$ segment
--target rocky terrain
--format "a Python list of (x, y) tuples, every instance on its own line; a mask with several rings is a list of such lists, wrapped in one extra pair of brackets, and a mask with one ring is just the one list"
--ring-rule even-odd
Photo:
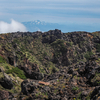
[(47, 32), (41, 33), (43, 32), (24, 32), (26, 33), (20, 32), (12, 33), (0, 34), (0, 100), (100, 100), (100, 32), (95, 32), (91, 33), (87, 32), (77, 32), (63, 33), (59, 30), (55, 29), (56, 30), (51, 30)]

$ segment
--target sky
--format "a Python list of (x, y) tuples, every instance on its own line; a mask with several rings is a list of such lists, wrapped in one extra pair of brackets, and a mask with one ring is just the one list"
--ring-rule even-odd
[[(88, 31), (92, 29), (93, 31), (100, 31), (100, 0), (0, 0), (0, 21), (5, 21), (3, 22), (10, 23), (12, 18), (13, 19), (16, 21), (21, 22), (25, 22), (30, 21), (39, 20), (52, 23), (56, 23), (70, 25), (75, 25), (75, 27), (79, 27), (79, 31), (80, 30), (80, 26), (85, 27), (89, 26), (90, 29)], [(94, 30), (93, 29), (94, 27)]]

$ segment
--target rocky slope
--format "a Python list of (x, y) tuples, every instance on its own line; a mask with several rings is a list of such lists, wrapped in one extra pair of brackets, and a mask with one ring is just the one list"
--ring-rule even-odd
[(23, 33), (21, 32), (2, 34), (0, 34), (0, 100), (8, 99), (9, 100), (99, 100), (100, 98), (100, 44), (100, 32), (95, 32), (91, 33), (87, 32), (77, 32), (63, 33), (59, 30), (55, 29), (56, 30), (51, 30), (47, 32), (41, 33), (43, 32), (32, 32), (34, 33), (28, 32)]

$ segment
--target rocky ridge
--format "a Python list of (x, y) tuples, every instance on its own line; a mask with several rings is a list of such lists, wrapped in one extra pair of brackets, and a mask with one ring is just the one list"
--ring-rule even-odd
[(0, 100), (8, 99), (9, 100), (99, 100), (100, 96), (100, 42), (100, 32), (95, 32), (91, 33), (87, 32), (77, 32), (63, 33), (59, 30), (55, 29), (56, 30), (51, 30), (47, 32), (41, 33), (43, 32), (24, 32), (26, 33), (21, 32), (2, 34), (0, 34), (0, 96)]

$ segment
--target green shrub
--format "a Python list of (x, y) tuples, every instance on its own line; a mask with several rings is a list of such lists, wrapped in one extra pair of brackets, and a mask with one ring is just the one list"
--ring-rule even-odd
[(9, 69), (9, 67), (7, 66), (4, 67), (7, 69)]
[(18, 39), (14, 39), (13, 44), (15, 43), (20, 44), (20, 41)]
[(68, 46), (71, 46), (72, 48), (73, 42), (66, 42), (67, 47)]
[(47, 56), (47, 52), (44, 52), (43, 55), (43, 57)]
[(6, 63), (6, 61), (1, 55), (0, 58), (0, 63)]
[(55, 61), (56, 59), (57, 58), (58, 58), (63, 54), (66, 52), (67, 48), (65, 44), (63, 44), (67, 42), (66, 41), (59, 39), (55, 41), (50, 45), (53, 46), (55, 52), (54, 53)]
[(87, 53), (83, 56), (88, 60), (89, 60), (89, 58), (94, 54), (91, 52), (85, 52)]
[(77, 96), (77, 100), (81, 100), (81, 96), (82, 92), (79, 92)]
[(59, 39), (55, 41), (51, 44), (55, 49), (58, 49), (58, 47), (60, 52), (65, 52), (66, 51), (66, 47), (64, 43), (66, 41)]
[(100, 52), (100, 44), (98, 43), (97, 42), (96, 47), (97, 52)]
[(76, 91), (74, 90), (79, 90), (79, 88), (77, 87), (72, 87), (72, 90)]
[(10, 69), (5, 72), (8, 74), (13, 73), (18, 74), (16, 75), (22, 79), (26, 79), (26, 75), (25, 77), (23, 70), (21, 70), (17, 67), (14, 68), (10, 70)]

